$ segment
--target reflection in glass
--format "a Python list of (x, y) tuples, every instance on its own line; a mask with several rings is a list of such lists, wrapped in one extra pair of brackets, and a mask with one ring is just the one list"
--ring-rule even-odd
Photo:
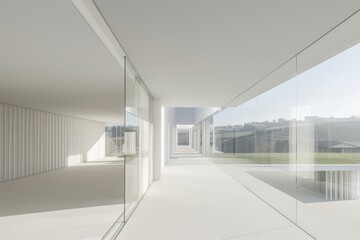
[[(299, 225), (307, 229), (319, 239), (357, 239), (360, 233), (358, 229), (360, 213), (356, 210), (360, 205), (359, 198), (360, 186), (359, 172), (360, 154), (360, 102), (358, 96), (360, 70), (357, 65), (360, 60), (360, 44), (351, 48), (302, 74), (297, 77), (298, 87), (298, 122), (297, 135), (298, 147), (298, 188), (302, 190), (299, 195), (298, 211), (297, 220)], [(316, 228), (311, 226), (316, 221)], [(327, 230), (323, 231), (326, 225)]]
[(151, 125), (149, 117), (150, 115), (150, 98), (143, 86), (142, 86), (139, 78), (136, 72), (130, 63), (126, 60), (126, 103), (125, 126), (125, 133), (124, 137), (125, 143), (124, 147), (125, 159), (125, 169), (126, 173), (125, 178), (125, 220), (126, 222), (135, 208), (150, 185), (152, 180), (151, 177), (152, 162), (150, 145), (151, 139)]
[(296, 174), (294, 165), (295, 161), (293, 151), (294, 126), (295, 126), (292, 114), (296, 103), (294, 81), (289, 81), (277, 87), (276, 94), (269, 92), (261, 95), (238, 107), (229, 107), (214, 116), (213, 117), (214, 131), (213, 142), (213, 152), (212, 161), (235, 179), (243, 184), (261, 198), (268, 202), (278, 210), (294, 221), (296, 217), (295, 205), (296, 207)]
[(360, 104), (358, 92), (360, 88), (360, 69), (357, 65), (360, 61), (360, 43), (344, 52), (237, 107), (230, 105), (198, 124), (194, 129), (199, 128), (203, 130), (205, 150), (204, 155), (225, 172), (238, 181), (285, 216), (319, 239), (358, 239), (359, 234), (360, 214), (357, 210), (360, 206)]

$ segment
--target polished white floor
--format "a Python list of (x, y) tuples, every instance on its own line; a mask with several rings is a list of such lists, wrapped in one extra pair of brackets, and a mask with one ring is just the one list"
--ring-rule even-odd
[(0, 240), (100, 240), (110, 227), (123, 211), (123, 192), (121, 188), (123, 164), (115, 162), (92, 162), (73, 167), (64, 168), (6, 182), (0, 183)]
[(313, 239), (280, 214), (243, 187), (221, 170), (202, 158), (181, 158), (174, 160), (170, 160), (164, 169), (161, 181), (154, 182), (138, 207), (127, 223), (117, 239), (122, 240), (221, 240), (227, 239), (254, 240), (270, 239), (279, 240), (304, 240)]

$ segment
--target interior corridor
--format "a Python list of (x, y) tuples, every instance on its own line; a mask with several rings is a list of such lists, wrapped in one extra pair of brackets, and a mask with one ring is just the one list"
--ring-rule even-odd
[(169, 240), (192, 240), (215, 240), (236, 239), (247, 240), (254, 239), (258, 240), (265, 239), (304, 240), (312, 238), (284, 217), (204, 158), (180, 158), (169, 160), (164, 168), (161, 181), (154, 182), (138, 207), (118, 237), (117, 240), (142, 240), (146, 239)]
[(123, 162), (118, 161), (82, 163), (76, 166), (63, 168), (13, 180), (0, 183), (0, 240), (76, 240), (80, 239), (93, 240), (101, 239), (113, 223), (123, 211), (123, 188), (119, 187), (119, 183), (123, 182)]

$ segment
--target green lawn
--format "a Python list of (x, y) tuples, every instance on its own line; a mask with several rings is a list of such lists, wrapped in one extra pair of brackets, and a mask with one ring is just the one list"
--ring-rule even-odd
[[(215, 163), (228, 164), (289, 164), (290, 153), (238, 153), (234, 154), (224, 153), (218, 153), (209, 158)], [(310, 164), (308, 163), (323, 164), (360, 164), (360, 153), (315, 153), (312, 158), (312, 155), (299, 154), (297, 163)], [(314, 161), (312, 160), (314, 157)]]

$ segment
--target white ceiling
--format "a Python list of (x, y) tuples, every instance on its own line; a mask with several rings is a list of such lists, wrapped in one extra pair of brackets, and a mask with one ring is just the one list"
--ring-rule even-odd
[[(356, 0), (337, 1), (333, 0), (272, 1), (246, 0), (183, 0), (179, 1), (165, 0), (140, 1), (134, 0), (96, 0), (96, 4), (142, 76), (145, 83), (156, 98), (162, 99), (164, 105), (176, 107), (206, 107), (221, 106), (244, 90), (340, 22), (360, 7), (360, 1)], [(120, 122), (123, 105), (123, 70), (80, 15), (69, 0), (13, 0), (0, 2), (0, 102), (104, 122)]]
[(115, 123), (121, 120), (123, 105), (123, 70), (104, 46), (74, 7), (69, 0), (10, 0), (0, 2), (0, 103), (6, 103), (35, 109), (63, 114), (97, 121)]
[(282, 0), (229, 0), (225, 1), (213, 0), (183, 0), (179, 1), (163, 0), (121, 0), (95, 0), (97, 5), (154, 96), (163, 100), (163, 104), (169, 106), (179, 106), (204, 107), (221, 106), (283, 63), (360, 8), (360, 0), (346, 0), (342, 1), (328, 0), (301, 0), (296, 1)]

